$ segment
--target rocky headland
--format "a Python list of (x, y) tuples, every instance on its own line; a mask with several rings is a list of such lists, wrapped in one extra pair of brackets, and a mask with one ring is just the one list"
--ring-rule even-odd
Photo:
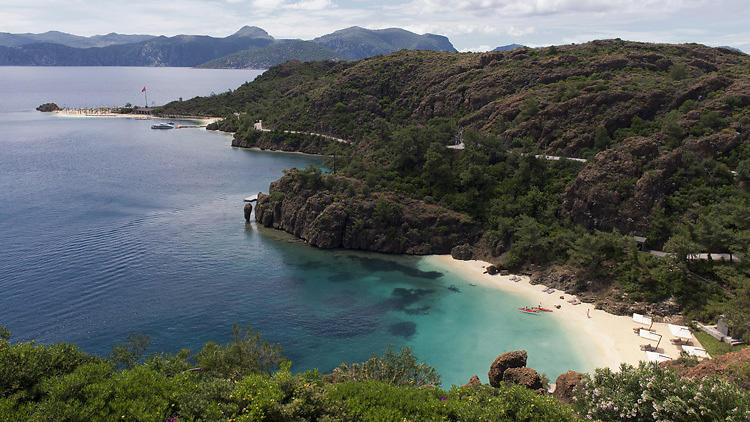
[(476, 240), (479, 234), (479, 229), (469, 216), (435, 205), (385, 192), (372, 192), (362, 181), (329, 175), (293, 170), (271, 184), (269, 195), (259, 194), (256, 209), (256, 221), (265, 226), (283, 230), (305, 240), (310, 245), (323, 249), (342, 248), (388, 253), (421, 255), (449, 253), (454, 246)]

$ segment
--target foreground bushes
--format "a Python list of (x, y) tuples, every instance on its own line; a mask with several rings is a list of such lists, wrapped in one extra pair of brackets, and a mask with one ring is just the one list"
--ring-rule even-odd
[(624, 364), (618, 373), (607, 369), (597, 369), (593, 377), (585, 381), (574, 403), (574, 407), (580, 414), (592, 419), (611, 420), (658, 421), (750, 421), (750, 395), (736, 386), (715, 378), (694, 379), (690, 378), (682, 378), (672, 370), (661, 368), (655, 364), (642, 363), (636, 368)]
[(291, 363), (281, 358), (280, 349), (261, 339), (257, 333), (235, 327), (234, 341), (226, 345), (208, 344), (198, 354), (182, 351), (176, 355), (160, 354), (149, 356), (143, 363), (133, 363), (131, 358), (143, 350), (145, 338), (135, 337), (115, 347), (109, 360), (91, 356), (71, 345), (61, 344), (47, 346), (30, 343), (12, 343), (0, 335), (0, 421), (259, 421), (558, 421), (579, 420), (579, 415), (592, 419), (611, 420), (746, 420), (750, 410), (750, 396), (739, 388), (717, 380), (692, 380), (679, 378), (674, 372), (649, 365), (634, 368), (625, 366), (619, 374), (600, 369), (583, 386), (573, 408), (517, 385), (455, 387), (445, 390), (432, 386), (440, 381), (433, 368), (418, 361), (408, 348), (395, 352), (390, 349), (362, 364), (344, 365), (325, 377), (315, 371), (291, 374)]

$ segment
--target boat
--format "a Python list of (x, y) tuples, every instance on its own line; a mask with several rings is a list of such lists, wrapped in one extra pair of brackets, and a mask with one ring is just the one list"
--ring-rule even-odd
[(151, 126), (151, 129), (173, 129), (175, 128), (175, 124), (171, 122), (167, 123), (161, 123), (155, 124)]
[(517, 309), (525, 313), (538, 315), (539, 313), (540, 312), (534, 309), (535, 308), (522, 307)]
[(537, 307), (533, 307), (530, 309), (533, 309), (544, 312), (554, 312), (550, 309), (548, 309), (536, 306)]

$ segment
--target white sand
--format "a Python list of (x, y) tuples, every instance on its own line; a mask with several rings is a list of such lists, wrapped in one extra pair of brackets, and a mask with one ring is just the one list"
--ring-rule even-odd
[[(608, 367), (617, 371), (622, 363), (637, 365), (639, 361), (646, 359), (645, 352), (640, 350), (640, 344), (650, 344), (655, 347), (657, 343), (638, 336), (633, 332), (633, 327), (649, 328), (634, 322), (630, 316), (617, 316), (594, 308), (593, 304), (582, 303), (574, 306), (566, 301), (576, 297), (559, 291), (549, 294), (542, 291), (547, 286), (530, 284), (529, 277), (519, 276), (522, 280), (515, 282), (510, 279), (514, 276), (489, 275), (483, 272), (488, 263), (476, 260), (466, 261), (455, 260), (449, 255), (433, 255), (425, 258), (431, 265), (442, 266), (482, 285), (514, 293), (526, 298), (529, 306), (537, 306), (541, 303), (543, 307), (554, 311), (550, 313), (544, 312), (545, 316), (557, 319), (571, 336), (578, 336), (574, 340), (579, 344), (583, 359), (592, 367)], [(674, 359), (680, 357), (680, 349), (669, 341), (675, 337), (670, 333), (666, 323), (654, 323), (651, 330), (663, 335), (658, 351)], [(693, 335), (692, 344), (701, 345)], [(556, 309), (554, 305), (561, 305), (561, 309)], [(591, 317), (587, 317), (588, 310)]]
[[(77, 109), (63, 109), (52, 112), (57, 115), (65, 117), (87, 117), (122, 118), (142, 120), (157, 119), (167, 120), (171, 118), (165, 117), (138, 114), (128, 114), (112, 113), (95, 109), (84, 111)], [(172, 119), (177, 120), (182, 120), (199, 122), (200, 125), (207, 125), (222, 119), (221, 118), (215, 117), (186, 117)]]

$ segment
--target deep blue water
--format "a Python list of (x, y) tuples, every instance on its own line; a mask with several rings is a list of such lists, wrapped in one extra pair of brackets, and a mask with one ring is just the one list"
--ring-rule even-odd
[(550, 318), (525, 316), (515, 310), (521, 299), (482, 287), (418, 258), (313, 249), (284, 234), (244, 223), (241, 198), (267, 189), (288, 168), (320, 164), (319, 157), (232, 149), (229, 136), (198, 129), (150, 131), (151, 122), (125, 119), (68, 118), (35, 112), (33, 107), (48, 100), (71, 106), (115, 105), (138, 101), (143, 84), (150, 86), (158, 102), (225, 91), (257, 76), (253, 71), (158, 68), (0, 68), (0, 262), (0, 321), (14, 332), (14, 339), (76, 343), (86, 351), (105, 355), (114, 343), (137, 331), (152, 336), (152, 351), (174, 352), (184, 347), (198, 349), (205, 341), (230, 341), (232, 324), (249, 325), (261, 331), (267, 339), (282, 344), (296, 371), (316, 367), (326, 372), (342, 361), (361, 361), (391, 345), (412, 345), (418, 356), (439, 369), (445, 384), (463, 383), (475, 373), (484, 379), (490, 363), (499, 353), (519, 347), (530, 351), (529, 365), (553, 377), (568, 369), (586, 369), (564, 332)]

